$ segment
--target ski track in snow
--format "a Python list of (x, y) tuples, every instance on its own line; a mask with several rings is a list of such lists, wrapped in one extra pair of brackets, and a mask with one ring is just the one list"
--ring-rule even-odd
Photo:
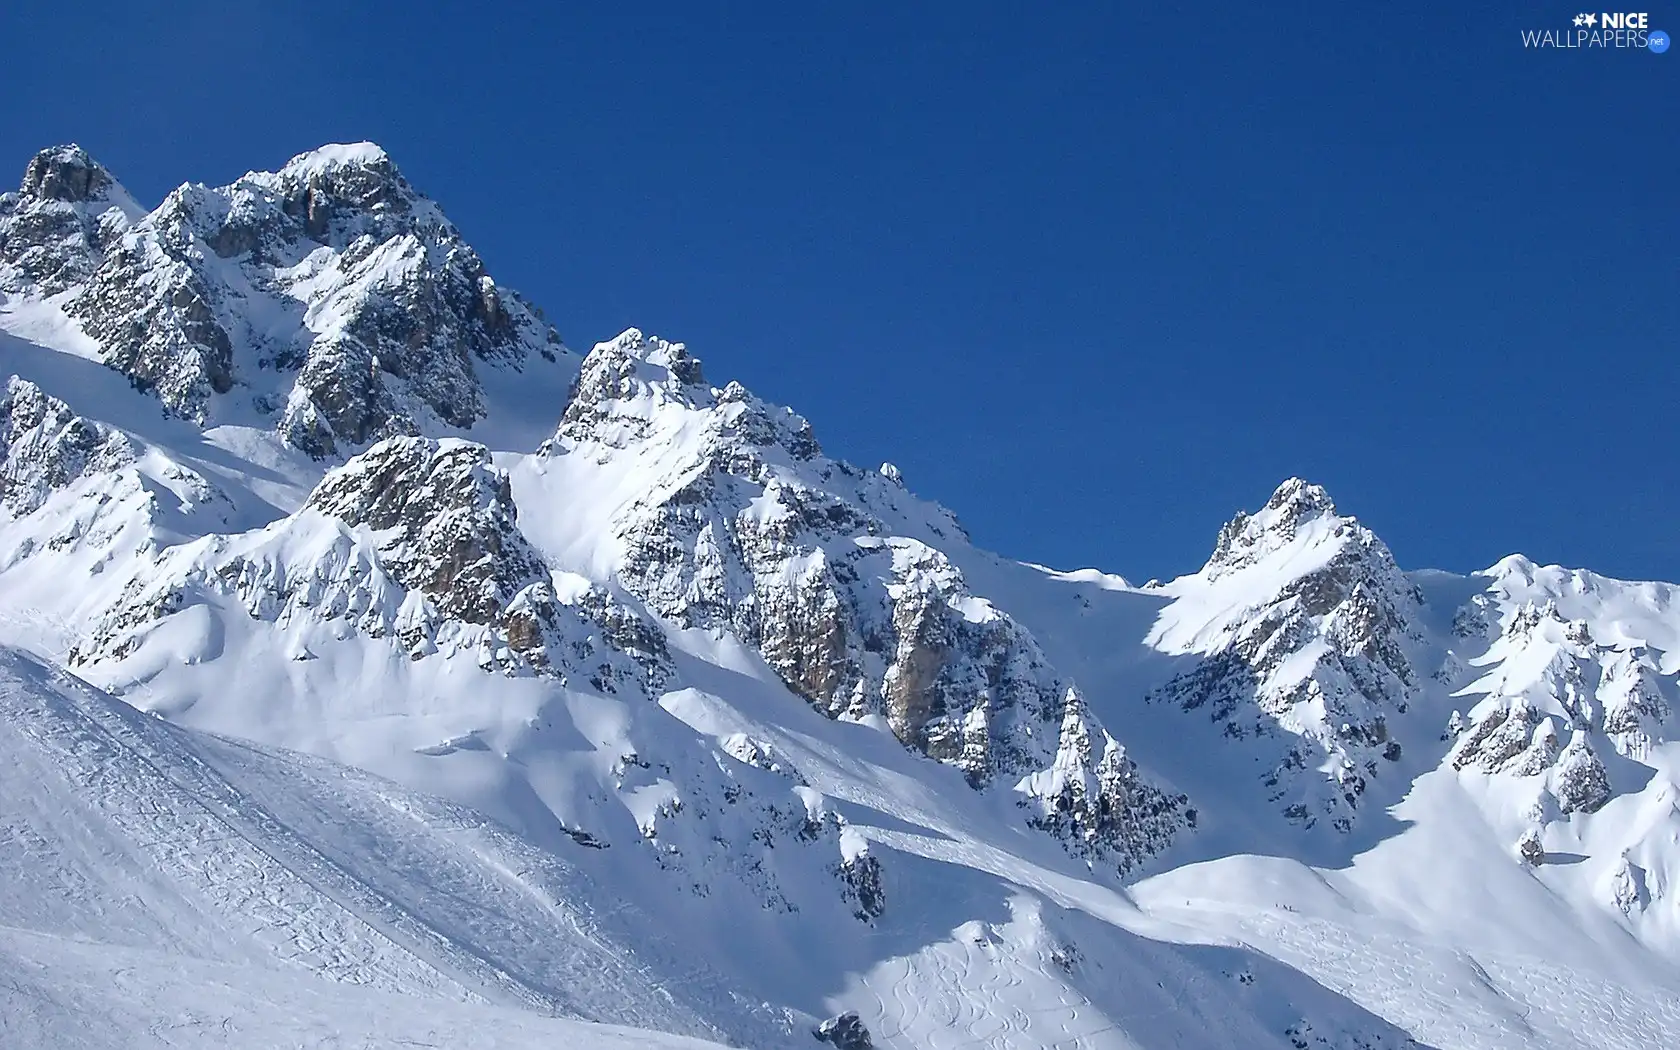
[(519, 1010), (393, 994), (368, 987), (325, 982), (284, 969), (207, 962), (177, 955), (64, 938), (0, 926), (0, 1045), (10, 1050), (170, 1050), (274, 1047), (289, 1050), (443, 1050), (715, 1050), (716, 1044), (640, 1030), (571, 1021)]
[(413, 796), (350, 769), (210, 738), (190, 738), (165, 723), (98, 697), (76, 682), (50, 683), (45, 671), (22, 657), (0, 652), (0, 798), (0, 867), (17, 880), (0, 899), (0, 926), (64, 932), (142, 950), (168, 944), (188, 955), (242, 966), (282, 964), (333, 982), (410, 995), (575, 1017), (601, 1017), (645, 1027), (706, 1031), (711, 1027), (648, 982), (655, 979), (594, 936), (599, 923), (560, 903), (567, 895), (565, 866), (460, 810)]
[(1204, 932), (1209, 939), (1237, 943), (1288, 964), (1412, 1034), (1428, 1046), (1481, 1050), (1530, 1045), (1585, 1050), (1655, 1050), (1673, 1046), (1680, 1035), (1680, 979), (1660, 968), (1649, 971), (1650, 982), (1607, 981), (1586, 970), (1538, 958), (1477, 947), (1466, 949), (1285, 911), (1239, 910), (1213, 900), (1150, 909), (1156, 917)]
[[(1523, 1045), (1578, 1047), (1582, 1050), (1639, 1050), (1676, 1045), (1671, 1041), (1680, 1031), (1680, 985), (1637, 987), (1596, 979), (1591, 973), (1557, 966), (1542, 960), (1426, 948), (1400, 939), (1331, 923), (1248, 915), (1238, 920), (1236, 930), (1248, 943), (1303, 970), (1434, 1045), (1492, 1049)], [(1466, 996), (1466, 971), (1478, 978), (1488, 994)]]

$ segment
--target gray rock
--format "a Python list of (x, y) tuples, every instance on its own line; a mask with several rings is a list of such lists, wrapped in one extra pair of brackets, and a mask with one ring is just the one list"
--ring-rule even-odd
[(855, 1012), (847, 1012), (824, 1021), (813, 1030), (813, 1034), (819, 1042), (831, 1044), (839, 1050), (873, 1050), (874, 1045), (868, 1031)]
[(1576, 812), (1591, 813), (1602, 807), (1612, 797), (1612, 790), (1607, 773), (1602, 761), (1593, 749), (1584, 731), (1576, 731), (1569, 744), (1558, 754), (1554, 767), (1552, 790), (1558, 801), (1560, 811), (1566, 814)]
[(0, 290), (43, 296), (57, 295), (84, 283), (101, 264), (107, 252), (142, 210), (88, 152), (75, 144), (44, 149), (29, 162), (18, 192), (0, 195)]
[(16, 518), (40, 508), (53, 492), (86, 475), (112, 471), (133, 461), (135, 452), (126, 438), (118, 431), (76, 415), (65, 403), (44, 393), (36, 384), (12, 375), (0, 388), (0, 507)]
[(75, 203), (101, 198), (115, 184), (108, 172), (79, 146), (71, 144), (42, 150), (28, 163), (19, 191), (21, 196)]

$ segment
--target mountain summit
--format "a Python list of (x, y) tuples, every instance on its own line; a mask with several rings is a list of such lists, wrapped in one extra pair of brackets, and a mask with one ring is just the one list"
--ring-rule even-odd
[(26, 293), (56, 297), (83, 284), (91, 275), (104, 252), (145, 211), (83, 147), (71, 144), (44, 149), (28, 162), (18, 192), (0, 195), (0, 295)]
[(370, 143), (327, 146), (295, 157), (277, 172), (252, 172), (221, 188), (186, 183), (145, 212), (78, 146), (45, 151), (31, 162), (19, 193), (0, 200), (0, 272), (15, 291), (47, 295), (97, 346), (100, 357), (177, 414), (200, 423), (256, 422), (275, 427), (290, 445), (321, 458), (393, 435), (466, 431), (487, 415), (484, 372), (558, 370), (567, 381), (576, 365), (556, 334), (516, 292), (500, 287), (440, 208), (411, 186), (384, 150)]

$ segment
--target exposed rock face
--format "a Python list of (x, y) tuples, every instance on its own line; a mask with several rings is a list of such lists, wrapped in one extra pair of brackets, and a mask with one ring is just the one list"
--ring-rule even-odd
[(1122, 875), (1158, 851), (1184, 827), (1195, 828), (1198, 814), (1185, 795), (1171, 793), (1147, 781), (1121, 745), (1095, 724), (1078, 690), (1070, 687), (1064, 702), (1064, 714), (1056, 754), (1050, 770), (1029, 776), (1027, 794), (1039, 804), (1031, 822), (1092, 856), (1114, 856)]
[[(178, 414), (198, 421), (251, 409), (273, 417), (288, 442), (322, 458), (384, 437), (475, 424), (486, 412), (479, 370), (567, 367), (558, 335), (516, 294), (499, 287), (437, 206), (413, 189), (382, 149), (366, 144), (327, 147), (296, 157), (277, 173), (251, 173), (223, 188), (185, 184), (145, 215), (84, 152), (72, 147), (46, 152), (32, 162), (21, 191), (0, 199), (0, 271), (6, 284), (69, 294), (64, 308), (99, 345), (106, 360)], [(217, 408), (224, 396), (237, 396), (245, 405)]]
[(1352, 519), (1340, 519), (1326, 489), (1297, 478), (1290, 478), (1277, 488), (1260, 511), (1253, 515), (1240, 511), (1222, 527), (1216, 539), (1214, 550), (1202, 573), (1210, 578), (1219, 578), (1257, 565), (1267, 557), (1284, 549), (1298, 540), (1303, 531), (1316, 524), (1323, 523), (1333, 530), (1352, 526)]
[(831, 1044), (839, 1050), (873, 1050), (874, 1044), (868, 1031), (855, 1012), (847, 1012), (824, 1021), (814, 1030), (813, 1034), (819, 1042)]
[(38, 509), (54, 491), (89, 473), (109, 472), (133, 462), (133, 448), (121, 433), (75, 415), (65, 403), (42, 392), (35, 384), (12, 376), (0, 387), (0, 507), (16, 518)]
[(509, 673), (584, 674), (597, 689), (613, 693), (625, 684), (651, 694), (668, 675), (667, 656), (660, 631), (598, 586), (576, 579), (562, 601), (547, 570), (518, 529), (506, 475), (492, 466), (485, 447), (461, 441), (396, 438), (380, 443), (324, 478), (299, 514), (255, 533), (229, 538), (215, 537), (169, 551), (159, 565), (137, 577), (73, 660), (120, 657), (141, 641), (148, 625), (197, 601), (232, 597), (255, 618), (286, 622), (298, 616), (348, 620), (370, 637), (394, 637), (417, 660), (445, 648), (476, 650), (480, 666)]
[(383, 441), (322, 480), (305, 506), (354, 526), (364, 525), (382, 534), (381, 559), (396, 580), (427, 595), (443, 614), (472, 623), (491, 623), (523, 587), (547, 576), (541, 562), (517, 530), (516, 513), (506, 475), (492, 467), (484, 447), (463, 442), (434, 442), (418, 438), (396, 438)]
[(96, 554), (97, 560), (81, 559), (71, 577), (102, 572), (110, 561), (146, 555), (199, 529), (226, 528), (235, 510), (227, 496), (203, 476), (162, 450), (109, 425), (78, 415), (72, 407), (29, 381), (13, 376), (0, 380), (0, 523), (13, 523), (0, 552), (0, 570), (26, 560), (38, 552)]
[(867, 922), (880, 917), (885, 912), (886, 902), (881, 879), (881, 868), (878, 859), (866, 851), (842, 860), (839, 869), (839, 877), (843, 885), (846, 899), (854, 904), (854, 916), (860, 920)]
[[(517, 513), (506, 474), (494, 467), (484, 446), (459, 441), (394, 438), (380, 443), (324, 478), (305, 507), (380, 534), (380, 561), (400, 584), (425, 595), (443, 617), (497, 628), (509, 648), (539, 668), (573, 663), (577, 652), (553, 652), (569, 632), (565, 620), (585, 617), (608, 646), (635, 659), (650, 686), (665, 678), (667, 657), (662, 633), (596, 586), (585, 586), (567, 606), (558, 601), (546, 566), (516, 526)], [(613, 675), (596, 683), (612, 692)]]
[[(105, 361), (128, 376), (137, 387), (155, 393), (169, 409), (202, 422), (207, 418), (211, 394), (226, 394), (234, 383), (234, 346), (225, 320), (212, 307), (217, 295), (213, 282), (191, 265), (192, 238), (186, 230), (172, 230), (174, 253), (164, 249), (156, 232), (137, 228), (111, 245), (101, 265), (89, 275), (84, 290), (66, 309), (101, 346)], [(149, 215), (140, 226), (153, 221)]]
[(1592, 741), (1597, 737), (1611, 750), (1638, 761), (1646, 758), (1653, 746), (1664, 740), (1669, 708), (1663, 697), (1656, 657), (1646, 646), (1600, 645), (1585, 621), (1564, 619), (1554, 601), (1523, 603), (1511, 611), (1502, 629), (1485, 598), (1476, 608), (1493, 640), (1479, 661), (1489, 672), (1465, 690), (1485, 694), (1457, 735), (1450, 756), (1453, 768), (1520, 777), (1543, 778), (1560, 814), (1594, 812), (1613, 796), (1609, 775)]
[(1616, 751), (1625, 756), (1641, 760), (1647, 757), (1653, 745), (1663, 738), (1663, 727), (1672, 714), (1662, 694), (1656, 653), (1641, 645), (1622, 649), (1596, 650), (1602, 669), (1596, 694), (1602, 712), (1601, 729)]
[(37, 154), (27, 166), (19, 192), (20, 196), (71, 203), (79, 203), (104, 197), (115, 184), (108, 173), (81, 147), (72, 144), (48, 149)]
[[(1528, 769), (1530, 775), (1540, 772), (1544, 764), (1556, 751), (1556, 728), (1532, 706), (1520, 699), (1508, 706), (1493, 706), (1477, 719), (1461, 738), (1453, 753), (1452, 763), (1455, 770), (1474, 769), (1490, 773)], [(1538, 760), (1541, 764), (1541, 769), (1534, 768)]]
[(1554, 768), (1552, 790), (1562, 813), (1584, 812), (1590, 813), (1602, 807), (1611, 797), (1612, 791), (1604, 765), (1593, 749), (1584, 731), (1576, 731), (1569, 745), (1557, 757)]
[(1338, 830), (1350, 830), (1369, 781), (1402, 755), (1400, 744), (1390, 736), (1390, 719), (1405, 715), (1422, 682), (1410, 652), (1423, 641), (1417, 624), (1423, 598), (1398, 567), (1386, 546), (1357, 520), (1339, 516), (1323, 488), (1293, 478), (1279, 487), (1258, 514), (1239, 514), (1221, 530), (1211, 559), (1198, 574), (1170, 585), (1179, 600), (1157, 626), (1150, 644), (1167, 651), (1201, 652), (1206, 658), (1152, 694), (1151, 700), (1209, 714), (1231, 739), (1268, 738), (1282, 741), (1281, 757), (1263, 777), (1272, 799), (1305, 828), (1326, 820)]
[(0, 195), (0, 292), (24, 292), (53, 297), (84, 282), (99, 264), (105, 251), (143, 211), (101, 165), (79, 146), (67, 145), (43, 150), (28, 163), (18, 192)]
[(1113, 856), (1123, 871), (1162, 848), (1187, 821), (1184, 796), (1150, 788), (1023, 627), (973, 592), (947, 556), (920, 537), (961, 539), (960, 528), (947, 512), (913, 501), (895, 478), (824, 458), (806, 420), (748, 394), (738, 383), (712, 389), (686, 348), (630, 331), (590, 353), (548, 456), (572, 456), (607, 469), (638, 462), (661, 478), (651, 491), (624, 507), (611, 523), (621, 545), (620, 582), (659, 615), (685, 628), (726, 628), (754, 647), (791, 689), (830, 717), (882, 718), (903, 744), (960, 769), (977, 789), (1000, 780), (1022, 791), (1036, 821), (1082, 851)]

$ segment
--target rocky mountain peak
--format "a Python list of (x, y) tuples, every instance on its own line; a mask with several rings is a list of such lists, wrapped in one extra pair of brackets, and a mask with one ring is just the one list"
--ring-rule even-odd
[(0, 290), (51, 297), (79, 284), (100, 264), (106, 250), (129, 225), (145, 212), (100, 164), (81, 146), (70, 144), (43, 149), (28, 163), (18, 191), (0, 195)]
[(0, 287), (46, 296), (68, 293), (59, 304), (98, 345), (104, 361), (159, 398), (173, 413), (202, 423), (267, 417), (288, 443), (322, 459), (345, 454), (391, 435), (464, 431), (488, 414), (480, 369), (571, 368), (558, 334), (516, 293), (499, 285), (439, 207), (410, 185), (384, 150), (370, 143), (326, 146), (295, 157), (277, 172), (251, 172), (225, 187), (185, 183), (147, 214), (79, 147), (59, 147), (37, 156), (25, 178), (25, 193), (0, 196)]
[(27, 165), (18, 193), (23, 197), (78, 203), (104, 197), (115, 184), (109, 172), (78, 144), (67, 144), (43, 149)]
[(1227, 571), (1251, 564), (1315, 531), (1339, 535), (1355, 524), (1352, 519), (1340, 517), (1330, 496), (1324, 488), (1297, 478), (1289, 478), (1278, 487), (1260, 510), (1252, 514), (1240, 512), (1221, 529), (1206, 571)]
[(1166, 652), (1201, 652), (1209, 658), (1158, 689), (1154, 699), (1189, 710), (1206, 709), (1228, 740), (1256, 740), (1278, 754), (1261, 779), (1289, 818), (1306, 828), (1324, 822), (1343, 832), (1351, 829), (1367, 786), (1401, 757), (1401, 746), (1392, 738), (1393, 720), (1406, 714), (1424, 678), (1413, 658), (1422, 644), (1422, 594), (1400, 569), (1383, 541), (1353, 518), (1341, 516), (1324, 488), (1293, 477), (1282, 484), (1256, 513), (1240, 513), (1221, 530), (1213, 556), (1200, 572), (1173, 584), (1176, 601), (1157, 622), (1150, 642)]
[(646, 421), (666, 405), (692, 409), (708, 407), (716, 402), (716, 396), (705, 384), (700, 361), (689, 354), (685, 345), (646, 335), (632, 327), (611, 340), (597, 344), (583, 362), (570, 402), (562, 418), (561, 433), (566, 436), (611, 439), (611, 435), (597, 432), (601, 424), (616, 417)]
[(764, 402), (735, 380), (720, 389), (707, 384), (699, 362), (683, 345), (630, 329), (614, 339), (597, 345), (584, 361), (556, 437), (561, 442), (576, 444), (592, 443), (617, 448), (655, 439), (680, 444), (688, 434), (698, 438), (692, 450), (699, 461), (719, 465), (728, 473), (751, 476), (757, 482), (765, 480), (764, 450), (777, 448), (791, 461), (811, 461), (821, 454), (809, 423), (790, 409)]
[(1297, 523), (1305, 518), (1336, 514), (1336, 509), (1333, 500), (1322, 486), (1308, 482), (1298, 477), (1292, 477), (1282, 482), (1265, 504), (1262, 514), (1272, 514)]
[(711, 388), (687, 348), (631, 329), (588, 355), (547, 458), (567, 461), (553, 468), (594, 489), (638, 483), (646, 487), (612, 517), (616, 582), (656, 615), (684, 629), (727, 630), (755, 649), (785, 686), (828, 717), (881, 723), (904, 745), (960, 770), (974, 788), (1010, 790), (1031, 821), (1082, 855), (1106, 858), (1122, 873), (1159, 852), (1194, 821), (1187, 798), (1154, 784), (1107, 734), (1072, 682), (1054, 670), (1027, 629), (974, 591), (948, 555), (913, 535), (961, 536), (948, 513), (910, 497), (895, 469), (867, 471), (823, 456), (806, 419), (754, 395), (738, 382)]
[(303, 224), (305, 234), (315, 242), (343, 245), (368, 232), (385, 239), (403, 233), (423, 233), (423, 228), (430, 225), (449, 237), (457, 234), (436, 206), (410, 184), (384, 149), (370, 142), (350, 144), (330, 144), (296, 156), (275, 173), (252, 172), (240, 182), (275, 195), (284, 213)]

